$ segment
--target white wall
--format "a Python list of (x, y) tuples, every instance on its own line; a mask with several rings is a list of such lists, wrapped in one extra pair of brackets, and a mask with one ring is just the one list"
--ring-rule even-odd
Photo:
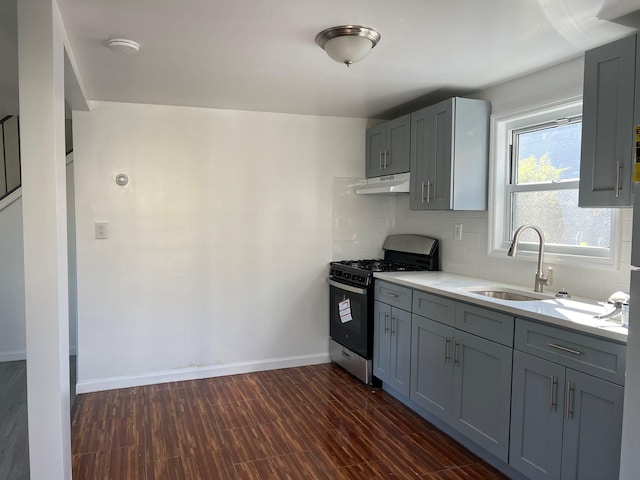
[[(526, 259), (521, 256), (514, 258), (488, 257), (488, 212), (429, 212), (409, 210), (408, 196), (398, 196), (396, 203), (396, 232), (427, 234), (441, 239), (442, 267), (444, 271), (532, 287), (536, 268), (533, 258)], [(493, 114), (502, 114), (581, 95), (582, 90), (584, 58), (579, 58), (479, 92), (474, 97), (491, 101)], [(588, 267), (564, 264), (554, 265), (554, 285), (546, 290), (554, 291), (565, 287), (574, 295), (606, 300), (616, 290), (629, 291), (629, 283), (632, 209), (622, 209), (621, 244), (621, 260), (619, 268)], [(459, 223), (463, 225), (462, 241), (454, 241), (454, 226)]]
[[(363, 174), (365, 120), (114, 103), (95, 103), (91, 112), (74, 112), (74, 147), (78, 286), (78, 392), (104, 388), (324, 361), (328, 359), (328, 305), (325, 279), (332, 254), (332, 177), (357, 177)], [(102, 241), (94, 238), (95, 221), (108, 221), (110, 238)], [(131, 181), (125, 188), (115, 184), (114, 177), (119, 173), (126, 173)]]
[[(24, 290), (24, 260), (22, 208), (21, 192), (15, 192), (0, 203), (0, 333), (0, 362), (26, 359), (25, 295)], [(69, 335), (70, 353), (75, 355), (76, 349), (77, 311), (75, 265), (75, 234), (73, 192), (73, 163), (67, 163), (67, 213), (68, 223), (69, 293)], [(6, 201), (14, 197), (18, 198), (10, 203)]]
[(25, 350), (26, 344), (25, 310), (22, 217), (22, 200), (19, 198), (0, 211), (0, 362), (18, 360), (24, 360), (26, 356)]

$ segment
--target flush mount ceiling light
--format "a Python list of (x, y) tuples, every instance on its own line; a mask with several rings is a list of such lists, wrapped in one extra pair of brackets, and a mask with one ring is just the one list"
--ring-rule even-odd
[(343, 63), (349, 66), (354, 63), (363, 59), (377, 44), (381, 37), (380, 33), (371, 28), (354, 25), (346, 25), (329, 28), (319, 33), (316, 37), (316, 43), (325, 50), (329, 57), (338, 62)]
[(120, 38), (116, 38), (108, 40), (107, 44), (110, 49), (115, 52), (124, 54), (131, 55), (138, 53), (139, 49), (139, 44), (136, 42), (131, 40)]

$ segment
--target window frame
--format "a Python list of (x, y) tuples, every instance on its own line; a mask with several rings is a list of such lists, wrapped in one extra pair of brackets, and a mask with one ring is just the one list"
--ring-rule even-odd
[[(528, 129), (535, 130), (560, 123), (565, 119), (575, 119), (582, 116), (582, 97), (578, 96), (560, 101), (502, 114), (491, 115), (491, 157), (489, 184), (490, 191), (489, 206), (489, 232), (488, 255), (496, 257), (506, 255), (510, 245), (507, 234), (511, 228), (511, 205), (510, 196), (513, 191), (527, 191), (558, 190), (558, 185), (562, 185), (562, 189), (578, 188), (579, 181), (568, 180), (550, 184), (531, 184), (534, 188), (528, 188), (522, 185), (511, 185), (512, 172), (511, 155), (514, 147), (512, 141), (514, 132), (523, 132)], [(618, 269), (620, 264), (621, 212), (617, 209), (612, 209), (611, 228), (611, 241), (608, 256), (601, 256), (602, 249), (596, 247), (592, 249), (562, 245), (545, 248), (545, 257), (550, 263), (593, 264)], [(518, 248), (523, 258), (537, 258), (537, 244), (522, 243)]]

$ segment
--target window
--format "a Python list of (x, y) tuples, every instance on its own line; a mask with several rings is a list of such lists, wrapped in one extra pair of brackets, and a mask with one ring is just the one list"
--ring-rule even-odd
[[(578, 194), (580, 166), (581, 131), (581, 101), (550, 106), (499, 119), (494, 119), (494, 150), (496, 161), (494, 166), (493, 231), (492, 251), (507, 249), (515, 231), (521, 224), (537, 224), (545, 234), (547, 252), (566, 260), (580, 255), (582, 261), (590, 257), (594, 261), (612, 263), (612, 246), (615, 242), (614, 227), (617, 221), (617, 214), (611, 209), (588, 209), (578, 208)], [(538, 240), (533, 231), (525, 231), (518, 246), (522, 250), (538, 250)]]

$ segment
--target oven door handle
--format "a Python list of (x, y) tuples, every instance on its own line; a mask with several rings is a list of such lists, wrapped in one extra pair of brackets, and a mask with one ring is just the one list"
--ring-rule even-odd
[(328, 284), (342, 290), (357, 294), (364, 295), (368, 292), (366, 289), (359, 288), (352, 286), (339, 282), (337, 282), (329, 278), (327, 280)]

